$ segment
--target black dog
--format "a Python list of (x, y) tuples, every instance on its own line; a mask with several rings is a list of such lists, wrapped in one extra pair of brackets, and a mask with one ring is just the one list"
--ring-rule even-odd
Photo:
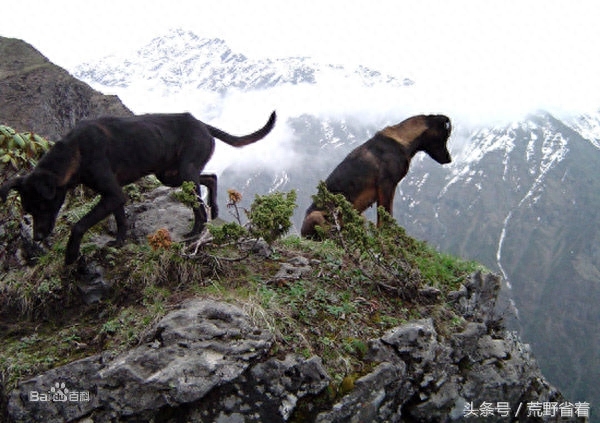
[[(376, 202), (391, 214), (396, 187), (400, 180), (407, 174), (412, 157), (419, 151), (424, 151), (440, 164), (451, 163), (451, 158), (446, 146), (451, 131), (450, 119), (443, 115), (420, 115), (409, 118), (397, 125), (385, 128), (368, 141), (355, 149), (335, 168), (325, 181), (327, 189), (333, 193), (341, 193), (361, 213)], [(325, 224), (325, 217), (322, 210), (318, 210), (314, 203), (306, 210), (306, 216), (301, 229), (301, 234), (306, 237), (316, 237), (315, 226)]]
[[(7, 181), (0, 189), (0, 197), (5, 202), (9, 191), (15, 188), (20, 194), (24, 210), (33, 216), (34, 226), (33, 231), (35, 240), (43, 240), (52, 232), (58, 212), (64, 201), (67, 190), (79, 184), (85, 185), (101, 194), (100, 202), (72, 227), (65, 255), (65, 264), (71, 264), (77, 259), (82, 238), (86, 231), (112, 213), (115, 217), (117, 225), (117, 235), (113, 245), (120, 246), (124, 243), (127, 228), (124, 206), (126, 198), (120, 186), (131, 183), (148, 174), (155, 174), (163, 184), (173, 187), (179, 186), (185, 181), (207, 186), (212, 217), (217, 217), (216, 175), (200, 175), (203, 169), (213, 153), (215, 145), (214, 137), (238, 148), (264, 138), (274, 127), (276, 116), (274, 111), (265, 126), (252, 134), (237, 137), (197, 120), (190, 113), (174, 114), (151, 114), (124, 118), (108, 117), (81, 122), (42, 157), (37, 166), (30, 174)], [(199, 233), (207, 219), (203, 206), (193, 209), (194, 223), (190, 236)]]

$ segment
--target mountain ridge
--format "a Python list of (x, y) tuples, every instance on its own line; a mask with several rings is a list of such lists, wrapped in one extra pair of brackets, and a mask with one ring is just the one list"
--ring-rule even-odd
[(202, 38), (189, 31), (172, 30), (164, 36), (155, 38), (135, 53), (133, 59), (110, 56), (102, 59), (102, 65), (88, 63), (77, 66), (73, 72), (76, 77), (106, 87), (128, 87), (139, 79), (161, 81), (165, 86), (177, 88), (190, 87), (200, 88), (221, 93), (232, 88), (243, 89), (265, 89), (284, 84), (316, 84), (319, 80), (332, 74), (337, 78), (352, 78), (370, 83), (374, 80), (395, 86), (409, 85), (413, 82), (406, 78), (400, 80), (393, 76), (384, 74), (363, 66), (348, 70), (342, 65), (326, 65), (322, 67), (307, 57), (292, 57), (280, 59), (253, 60), (239, 53), (233, 52), (221, 38)]
[[(116, 96), (106, 96), (92, 89), (81, 81), (75, 81), (67, 71), (53, 64), (30, 45), (20, 40), (0, 37), (0, 55), (3, 59), (0, 63), (0, 89), (3, 99), (0, 103), (0, 123), (8, 125), (20, 130), (26, 130), (40, 133), (54, 141), (59, 139), (66, 133), (65, 128), (71, 128), (80, 120), (108, 114), (114, 115), (127, 116), (132, 114)], [(30, 90), (29, 86), (36, 86), (37, 90)]]

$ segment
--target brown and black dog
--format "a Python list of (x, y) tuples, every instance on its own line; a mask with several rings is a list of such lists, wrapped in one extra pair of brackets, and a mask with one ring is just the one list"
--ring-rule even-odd
[[(424, 151), (441, 165), (452, 162), (446, 144), (451, 132), (451, 123), (449, 118), (443, 115), (418, 115), (407, 119), (399, 124), (388, 127), (378, 132), (369, 140), (352, 151), (333, 171), (325, 181), (326, 188), (334, 194), (341, 193), (361, 213), (376, 202), (391, 214), (396, 186), (407, 173), (411, 159), (418, 151)], [(322, 210), (318, 210), (313, 202), (307, 210), (301, 230), (302, 237), (316, 237), (315, 226), (325, 224), (325, 217)]]
[[(52, 232), (58, 212), (62, 205), (67, 191), (80, 183), (99, 193), (101, 198), (97, 205), (79, 221), (73, 225), (65, 254), (65, 264), (71, 264), (77, 259), (82, 238), (86, 231), (112, 213), (115, 217), (117, 225), (116, 240), (111, 244), (119, 246), (124, 243), (127, 227), (124, 206), (126, 199), (121, 187), (149, 174), (155, 174), (163, 184), (173, 187), (180, 186), (185, 180), (208, 187), (208, 197), (212, 218), (217, 216), (216, 175), (200, 175), (213, 153), (215, 146), (214, 136), (232, 146), (239, 147), (258, 141), (267, 135), (275, 125), (276, 115), (274, 111), (265, 126), (252, 134), (241, 136), (234, 136), (198, 120), (188, 113), (174, 114), (150, 114), (123, 118), (107, 117), (81, 122), (45, 154), (30, 174), (13, 178), (0, 187), (0, 198), (4, 201), (12, 188), (19, 192), (24, 210), (33, 216), (33, 232), (35, 240), (43, 240)], [(193, 208), (194, 222), (190, 235), (199, 234), (207, 219), (204, 207)]]

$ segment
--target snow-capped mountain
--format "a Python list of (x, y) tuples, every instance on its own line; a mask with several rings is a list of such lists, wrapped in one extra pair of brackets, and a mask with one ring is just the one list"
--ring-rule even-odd
[[(478, 261), (503, 274), (512, 288), (509, 292), (519, 309), (519, 327), (525, 340), (532, 343), (544, 373), (572, 399), (600, 404), (600, 333), (596, 330), (600, 317), (600, 186), (600, 112), (564, 118), (540, 110), (519, 121), (491, 127), (473, 127), (464, 122), (454, 120), (455, 130), (449, 144), (454, 160), (450, 165), (440, 166), (423, 154), (416, 155), (409, 173), (397, 190), (394, 218), (414, 236), (427, 241), (444, 251)], [(74, 74), (102, 91), (119, 94), (126, 105), (141, 93), (133, 87), (141, 86), (165, 96), (183, 93), (193, 96), (194, 90), (218, 92), (223, 98), (228, 91), (263, 92), (286, 85), (317, 88), (330, 80), (345, 81), (347, 87), (391, 87), (409, 90), (413, 82), (402, 77), (387, 75), (364, 67), (354, 68), (313, 62), (310, 58), (296, 58), (255, 60), (230, 50), (223, 40), (198, 38), (190, 32), (172, 31), (164, 37), (158, 38), (127, 59), (113, 57), (79, 66)], [(297, 189), (299, 206), (294, 220), (298, 228), (317, 185), (350, 150), (367, 139), (384, 125), (398, 122), (408, 116), (377, 116), (369, 121), (356, 116), (325, 116), (308, 109), (279, 120), (278, 126), (287, 127), (281, 149), (264, 151), (260, 157), (237, 157), (220, 173), (220, 189), (237, 188), (250, 202), (254, 195), (275, 190)]]
[(172, 30), (166, 35), (155, 39), (128, 58), (112, 56), (103, 59), (101, 63), (85, 63), (75, 69), (75, 76), (86, 81), (92, 82), (94, 86), (123, 88), (142, 82), (150, 82), (149, 86), (169, 92), (196, 88), (218, 92), (223, 92), (232, 88), (243, 89), (264, 89), (284, 84), (315, 84), (327, 78), (346, 79), (368, 85), (385, 83), (395, 86), (409, 85), (413, 82), (408, 79), (399, 79), (362, 66), (354, 69), (347, 69), (340, 65), (321, 65), (305, 57), (257, 60), (250, 59), (242, 54), (233, 52), (223, 40), (200, 38), (190, 31)]

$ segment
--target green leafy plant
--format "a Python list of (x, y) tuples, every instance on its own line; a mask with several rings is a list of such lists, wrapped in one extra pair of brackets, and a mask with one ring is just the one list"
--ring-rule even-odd
[(173, 197), (182, 203), (192, 208), (196, 208), (200, 207), (200, 201), (198, 196), (196, 187), (194, 182), (190, 181), (186, 181), (181, 185), (181, 189), (173, 193)]
[(228, 192), (228, 200), (227, 207), (229, 210), (231, 215), (235, 218), (235, 222), (229, 222), (222, 225), (217, 225), (210, 223), (206, 224), (213, 238), (213, 243), (220, 245), (237, 242), (240, 240), (249, 236), (249, 232), (246, 227), (243, 226), (241, 219), (241, 214), (240, 210), (246, 211), (240, 208), (239, 204), (242, 200), (242, 195), (237, 190), (229, 189)]
[[(213, 237), (213, 241), (218, 244), (237, 241), (245, 237), (251, 236), (257, 238), (262, 238), (270, 245), (287, 233), (292, 225), (291, 218), (296, 205), (296, 192), (293, 190), (287, 193), (277, 192), (261, 196), (256, 195), (254, 200), (249, 209), (242, 208), (238, 205), (242, 200), (241, 194), (235, 190), (228, 190), (229, 200), (227, 206), (237, 222), (233, 222), (222, 225), (209, 225), (209, 229)], [(242, 223), (240, 209), (246, 214), (248, 221), (245, 225)]]
[(264, 239), (269, 245), (287, 233), (292, 225), (291, 219), (293, 212), (296, 207), (296, 192), (293, 190), (286, 194), (279, 192), (261, 196), (256, 195), (254, 200), (247, 214), (250, 221), (250, 233), (255, 236)]
[(37, 164), (37, 160), (50, 148), (51, 143), (37, 134), (29, 132), (18, 133), (13, 129), (7, 126), (0, 125), (0, 162), (4, 165), (10, 164), (14, 170), (25, 168), (32, 168)]
[(247, 229), (234, 222), (230, 222), (222, 225), (207, 224), (209, 230), (213, 237), (213, 242), (218, 245), (221, 245), (229, 243), (236, 242), (242, 238), (248, 237), (249, 233)]

